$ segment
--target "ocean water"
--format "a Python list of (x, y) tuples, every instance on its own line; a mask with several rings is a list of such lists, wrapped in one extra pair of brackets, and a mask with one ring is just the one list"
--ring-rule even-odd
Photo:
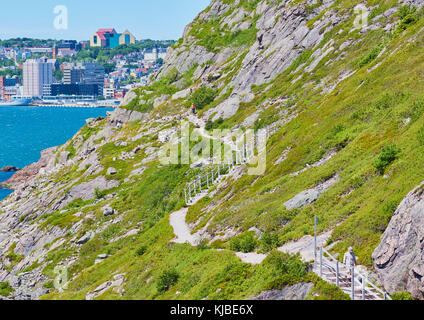
[[(73, 108), (41, 107), (16, 107), (0, 106), (0, 168), (7, 166), (13, 166), (21, 168), (39, 160), (41, 151), (48, 148), (61, 145), (71, 138), (81, 127), (85, 125), (85, 120), (89, 118), (95, 118), (101, 116), (106, 116), (106, 112), (114, 109), (110, 108)], [(0, 172), (0, 182), (6, 181), (11, 175), (11, 173)], [(10, 190), (0, 189), (0, 201), (10, 194)]]

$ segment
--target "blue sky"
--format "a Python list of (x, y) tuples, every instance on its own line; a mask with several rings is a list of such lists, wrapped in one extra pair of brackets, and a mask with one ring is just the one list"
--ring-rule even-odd
[[(10, 1), (1, 1), (0, 18), (0, 39), (6, 39), (16, 37), (88, 40), (97, 29), (114, 27), (119, 33), (128, 29), (139, 39), (151, 38), (157, 40), (177, 39), (181, 37), (185, 26), (194, 19), (197, 14), (208, 6), (211, 0), (89, 0), (14, 0)], [(68, 10), (68, 30), (55, 30), (54, 25), (55, 16), (54, 8), (59, 5), (65, 5)]]

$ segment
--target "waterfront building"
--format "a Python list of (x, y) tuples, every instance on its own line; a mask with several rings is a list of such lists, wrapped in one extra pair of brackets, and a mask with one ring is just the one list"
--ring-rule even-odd
[(100, 97), (103, 93), (104, 81), (105, 75), (105, 71), (104, 67), (101, 66), (96, 63), (84, 63), (82, 64), (83, 68), (83, 83), (88, 85), (93, 84), (97, 85), (99, 90), (98, 94)]
[(23, 95), (27, 97), (41, 97), (43, 94), (43, 87), (44, 85), (53, 83), (53, 71), (54, 67), (52, 63), (45, 61), (41, 60), (29, 59), (24, 63), (23, 68)]
[(61, 95), (70, 96), (90, 96), (95, 97), (99, 96), (99, 89), (97, 84), (82, 84), (50, 84), (50, 96), (63, 96)]
[(63, 70), (64, 74), (63, 79), (63, 83), (65, 84), (69, 84), (82, 83), (83, 79), (83, 69), (79, 67), (77, 67), (73, 65), (67, 65)]

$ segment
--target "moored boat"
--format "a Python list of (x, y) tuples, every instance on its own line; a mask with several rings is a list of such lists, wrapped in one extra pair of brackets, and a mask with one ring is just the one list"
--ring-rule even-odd
[(17, 98), (14, 98), (10, 101), (0, 101), (0, 106), (27, 106), (31, 103), (32, 99), (28, 98), (21, 98), (15, 97)]

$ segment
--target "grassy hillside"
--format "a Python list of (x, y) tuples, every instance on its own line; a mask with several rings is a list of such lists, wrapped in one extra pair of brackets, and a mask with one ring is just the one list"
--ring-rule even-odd
[[(303, 7), (308, 17), (306, 24), (310, 29), (328, 13), (344, 17), (332, 26), (318, 45), (300, 52), (287, 69), (268, 82), (250, 86), (254, 97), (249, 102), (241, 102), (235, 115), (208, 122), (207, 129), (231, 129), (256, 113), (260, 113), (253, 126), (257, 130), (290, 118), (268, 139), (266, 172), (260, 176), (243, 175), (238, 179), (229, 179), (225, 185), (189, 208), (187, 222), (194, 225), (193, 233), (208, 225), (207, 232), (213, 236), (224, 235), (230, 230), (236, 233), (236, 237), (209, 243), (205, 240), (198, 247), (170, 242), (175, 236), (169, 222), (170, 214), (184, 207), (184, 187), (202, 171), (186, 165), (161, 165), (151, 154), (164, 145), (157, 140), (159, 131), (179, 128), (178, 118), (196, 101), (200, 117), (229, 98), (233, 92), (232, 81), (240, 71), (248, 53), (257, 40), (256, 22), (261, 18), (255, 11), (262, 1), (247, 1), (221, 0), (232, 7), (221, 16), (193, 22), (186, 38), (177, 42), (173, 47), (178, 52), (199, 46), (216, 56), (228, 49), (224, 61), (218, 59), (186, 66), (186, 70), (169, 69), (147, 87), (135, 90), (136, 98), (122, 109), (151, 113), (150, 120), (131, 121), (118, 128), (106, 139), (100, 134), (107, 125), (106, 120), (84, 127), (74, 139), (61, 147), (58, 153), (67, 150), (74, 157), (81, 154), (81, 141), (94, 140), (101, 170), (88, 176), (90, 166), (77, 170), (82, 161), (66, 166), (46, 184), (63, 186), (57, 194), (64, 195), (75, 185), (102, 177), (119, 182), (119, 186), (105, 191), (96, 190), (94, 199), (76, 199), (63, 208), (24, 218), (26, 223), (38, 223), (47, 231), (59, 227), (69, 232), (46, 246), (51, 249), (44, 260), (25, 267), (29, 270), (40, 269), (49, 279), (44, 286), (51, 288), (55, 267), (65, 261), (71, 261), (68, 287), (62, 294), (54, 289), (42, 299), (81, 299), (117, 274), (126, 273), (123, 285), (110, 288), (95, 298), (103, 299), (247, 299), (265, 290), (275, 289), (301, 282), (313, 282), (315, 287), (309, 299), (347, 299), (345, 295), (310, 273), (310, 266), (300, 261), (300, 257), (281, 253), (274, 249), (288, 242), (313, 233), (313, 217), (318, 216), (319, 232), (334, 230), (328, 244), (334, 244), (332, 252), (342, 254), (352, 245), (361, 264), (373, 269), (372, 254), (398, 205), (405, 195), (424, 180), (424, 116), (423, 74), (424, 48), (424, 15), (422, 11), (400, 6), (396, 1), (369, 0), (365, 3), (370, 10), (370, 27), (365, 31), (353, 30), (354, 8), (360, 1), (338, 0), (318, 14), (312, 14), (325, 4), (321, 1), (293, 1), (280, 10), (295, 6)], [(301, 192), (328, 180), (337, 174), (340, 179), (316, 201), (299, 209), (287, 210), (283, 204)], [(233, 252), (241, 250), (270, 253), (262, 263), (254, 266), (242, 262)], [(248, 21), (252, 26), (241, 31), (221, 22), (241, 9), (247, 13), (238, 23)], [(75, 241), (91, 230), (97, 234), (81, 246), (75, 245)], [(115, 208), (117, 215), (105, 217), (102, 213), (105, 206)], [(143, 147), (128, 159), (120, 157), (139, 146)], [(249, 231), (254, 226), (264, 234), (261, 238)], [(171, 98), (174, 94), (191, 87), (188, 94)], [(285, 1), (265, 1), (270, 6), (283, 5)], [(96, 265), (96, 258), (106, 253), (109, 257)], [(118, 171), (113, 177), (106, 173), (111, 166)], [(75, 232), (69, 231), (77, 222), (83, 226)], [(394, 7), (395, 15), (379, 16)], [(320, 165), (313, 165), (329, 155), (334, 155)], [(146, 168), (141, 174), (132, 174), (139, 167)], [(328, 50), (328, 54), (318, 60), (319, 54)], [(215, 76), (211, 70), (219, 70), (221, 76)], [(384, 29), (393, 22), (393, 31)], [(33, 190), (31, 197), (41, 191)]]

